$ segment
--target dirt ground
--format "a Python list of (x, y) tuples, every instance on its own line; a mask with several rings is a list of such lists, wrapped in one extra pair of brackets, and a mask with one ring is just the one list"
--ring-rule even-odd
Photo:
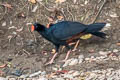
[[(48, 23), (48, 17), (53, 16), (60, 16), (58, 15), (64, 16), (64, 20), (77, 21), (86, 24), (91, 24), (94, 19), (99, 9), (102, 5), (104, 1), (105, 0), (67, 0), (64, 2), (60, 4), (55, 3), (55, 0), (43, 0), (39, 2), (37, 2), (34, 4), (27, 0), (0, 0), (0, 65), (7, 63), (11, 64), (10, 65), (9, 67), (2, 69), (5, 73), (7, 75), (9, 75), (12, 71), (17, 70), (23, 70), (24, 74), (27, 73), (31, 73), (40, 70), (49, 72), (53, 71), (52, 67), (58, 65), (60, 68), (63, 63), (58, 62), (64, 59), (66, 51), (67, 51), (65, 48), (63, 52), (60, 52), (60, 54), (55, 61), (55, 64), (50, 65), (48, 66), (44, 66), (45, 63), (51, 58), (53, 54), (50, 53), (54, 46), (49, 42), (40, 36), (37, 32), (31, 33), (30, 30), (31, 23), (38, 22), (42, 24), (47, 25)], [(100, 14), (97, 18), (96, 22), (102, 22), (109, 23), (111, 24), (110, 28), (104, 31), (108, 36), (108, 38), (104, 40), (96, 37), (92, 37), (91, 39), (85, 40), (81, 40), (79, 45), (76, 51), (71, 53), (70, 58), (78, 57), (77, 56), (81, 54), (82, 54), (86, 57), (96, 56), (100, 56), (99, 51), (113, 51), (111, 50), (116, 49), (120, 50), (120, 46), (117, 46), (116, 43), (120, 41), (120, 25), (120, 1), (118, 0), (108, 0), (106, 4), (104, 6)], [(95, 63), (84, 63), (81, 65), (76, 65), (68, 67), (64, 68), (68, 70), (70, 69), (81, 70), (91, 70), (89, 71), (96, 69), (104, 69), (112, 67), (112, 68), (119, 69), (120, 67), (120, 66), (119, 62), (110, 60), (107, 62), (101, 62), (101, 64)], [(93, 54), (88, 51), (92, 49), (96, 51)], [(54, 10), (56, 7), (57, 11)], [(117, 16), (113, 15), (115, 13)], [(5, 5), (5, 4), (9, 4), (10, 5)]]

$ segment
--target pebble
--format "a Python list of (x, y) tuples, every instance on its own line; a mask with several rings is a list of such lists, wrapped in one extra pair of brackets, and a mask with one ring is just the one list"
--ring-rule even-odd
[(36, 80), (49, 80), (47, 78), (43, 77), (38, 77), (40, 78)]
[(35, 0), (38, 2), (44, 1), (42, 0)]
[(90, 60), (90, 58), (85, 58), (86, 61)]
[(42, 71), (37, 71), (39, 72), (32, 73), (32, 74), (28, 76), (31, 77), (37, 76), (42, 73), (40, 72)]
[(115, 53), (119, 52), (119, 50), (115, 49), (112, 51)]
[(75, 71), (72, 75), (74, 77), (76, 77), (80, 75), (80, 72), (79, 71)]
[(53, 67), (52, 70), (57, 71), (58, 69), (59, 68)]
[(74, 59), (68, 64), (70, 65), (74, 65), (78, 64), (78, 59)]
[(8, 80), (8, 79), (1, 77), (0, 76), (0, 80)]
[(26, 75), (21, 75), (20, 78), (25, 78), (29, 76), (28, 74), (24, 74)]
[(73, 79), (73, 76), (70, 74), (64, 74), (64, 78)]
[(79, 64), (83, 62), (84, 58), (84, 55), (79, 55), (78, 60), (80, 61), (78, 62)]
[(102, 55), (107, 55), (108, 53), (109, 52), (99, 51), (99, 54)]
[(6, 26), (6, 22), (3, 22), (2, 25), (3, 27)]
[(72, 60), (72, 58), (70, 59), (68, 59), (63, 66), (64, 67), (68, 66), (69, 64)]
[(56, 80), (66, 80), (63, 78), (56, 78)]
[(40, 73), (42, 74), (40, 75), (46, 75), (46, 71), (44, 71)]

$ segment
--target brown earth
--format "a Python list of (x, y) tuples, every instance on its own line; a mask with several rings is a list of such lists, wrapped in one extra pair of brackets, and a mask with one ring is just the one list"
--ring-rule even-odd
[[(52, 71), (52, 67), (57, 65), (56, 64), (57, 64), (61, 66), (63, 64), (58, 61), (63, 60), (66, 52), (66, 49), (60, 54), (55, 61), (55, 64), (51, 65), (47, 66), (44, 66), (44, 65), (52, 55), (50, 53), (54, 46), (43, 38), (36, 32), (34, 34), (30, 32), (30, 23), (38, 22), (45, 25), (49, 23), (47, 17), (54, 16), (55, 16), (55, 14), (54, 7), (58, 9), (57, 16), (60, 15), (64, 16), (64, 19), (67, 20), (74, 21), (78, 21), (85, 24), (89, 24), (92, 23), (93, 19), (94, 19), (96, 14), (103, 3), (103, 1), (99, 2), (101, 0), (89, 0), (87, 4), (84, 4), (84, 0), (77, 0), (74, 4), (73, 2), (74, 0), (69, 1), (69, 0), (66, 1), (58, 5), (55, 2), (55, 0), (50, 0), (42, 1), (41, 4), (38, 2), (34, 4), (26, 0), (1, 0), (0, 3), (0, 65), (10, 62), (11, 66), (8, 68), (0, 69), (3, 70), (8, 75), (9, 75), (11, 71), (15, 70), (20, 69), (24, 70), (24, 73), (31, 73), (36, 71), (39, 70), (50, 72)], [(120, 46), (117, 46), (116, 43), (120, 41), (120, 33), (119, 35), (120, 29), (120, 1), (118, 0), (108, 0), (106, 4), (104, 6), (101, 12), (96, 21), (97, 22), (104, 22), (109, 23), (112, 25), (109, 29), (104, 32), (107, 33), (109, 37), (105, 40), (95, 37), (90, 38), (92, 39), (84, 40), (79, 41), (81, 42), (79, 46), (76, 51), (71, 54), (70, 58), (76, 57), (81, 54), (82, 54), (86, 57), (97, 56), (101, 56), (97, 53), (100, 51), (113, 51), (111, 50), (116, 49), (120, 50)], [(64, 68), (69, 70), (71, 69), (84, 70), (103, 69), (111, 67), (116, 69), (120, 69), (120, 64), (117, 64), (120, 62), (110, 60), (110, 61), (101, 63), (104, 65), (100, 65), (96, 63), (84, 63), (81, 65), (77, 65)], [(9, 8), (2, 5), (3, 3), (6, 4), (6, 3), (10, 4), (13, 8)], [(113, 17), (109, 16), (113, 13), (117, 13), (117, 17)], [(89, 53), (89, 49), (90, 51), (91, 49), (95, 50), (94, 54)], [(38, 9), (34, 12), (32, 12), (32, 11), (36, 5)], [(46, 56), (43, 52), (44, 51), (48, 51), (47, 52)], [(4, 23), (6, 23), (5, 27)]]

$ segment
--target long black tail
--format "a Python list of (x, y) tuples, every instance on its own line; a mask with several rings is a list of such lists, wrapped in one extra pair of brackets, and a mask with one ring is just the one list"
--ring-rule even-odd
[(106, 37), (106, 34), (102, 32), (98, 32), (107, 24), (105, 23), (96, 23), (88, 25), (88, 27), (86, 31), (88, 33), (90, 33), (94, 35), (99, 37), (104, 38)]

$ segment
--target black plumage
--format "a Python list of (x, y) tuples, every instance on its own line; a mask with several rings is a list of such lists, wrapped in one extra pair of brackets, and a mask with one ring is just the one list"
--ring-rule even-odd
[(55, 45), (57, 53), (58, 51), (58, 50), (61, 45), (65, 45), (69, 50), (71, 48), (68, 46), (69, 40), (70, 42), (77, 39), (78, 39), (82, 36), (86, 34), (90, 34), (103, 38), (105, 38), (106, 34), (102, 32), (98, 32), (107, 24), (105, 23), (96, 23), (88, 25), (82, 24), (78, 22), (66, 21), (61, 21), (63, 22), (59, 22), (55, 24), (53, 24), (49, 27), (51, 28), (46, 28), (45, 26), (38, 23), (34, 23), (33, 26), (34, 26), (34, 30), (36, 30), (38, 32), (45, 38), (49, 41), (53, 43)]

